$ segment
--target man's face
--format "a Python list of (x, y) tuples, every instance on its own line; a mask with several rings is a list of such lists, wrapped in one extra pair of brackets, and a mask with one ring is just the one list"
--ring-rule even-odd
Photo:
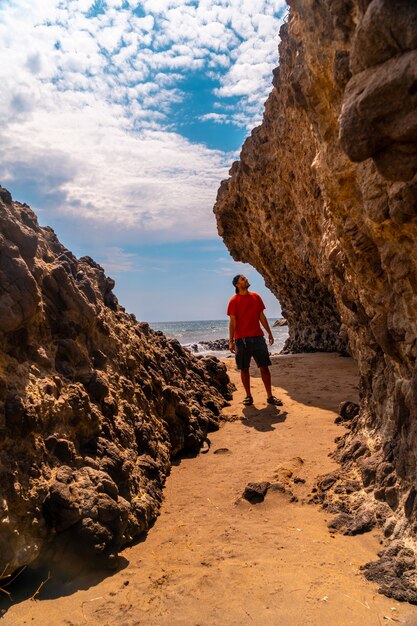
[(237, 283), (237, 287), (242, 290), (249, 289), (247, 288), (251, 285), (250, 284), (246, 277), (242, 275), (241, 275)]

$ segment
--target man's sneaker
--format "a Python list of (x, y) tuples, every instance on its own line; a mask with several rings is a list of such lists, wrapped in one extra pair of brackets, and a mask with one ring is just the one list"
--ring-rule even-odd
[(246, 406), (249, 406), (253, 404), (253, 398), (252, 396), (248, 396), (243, 400), (243, 404)]
[(279, 399), (274, 396), (270, 396), (267, 400), (267, 403), (273, 405), (278, 406), (282, 406), (283, 404), (283, 402)]

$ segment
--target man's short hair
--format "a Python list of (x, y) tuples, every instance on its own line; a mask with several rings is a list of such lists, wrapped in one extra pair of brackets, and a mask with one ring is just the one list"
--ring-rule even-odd
[(235, 291), (237, 295), (239, 292), (239, 290), (237, 286), (237, 282), (238, 282), (241, 276), (241, 274), (239, 274), (235, 276), (232, 281), (233, 286), (235, 286)]

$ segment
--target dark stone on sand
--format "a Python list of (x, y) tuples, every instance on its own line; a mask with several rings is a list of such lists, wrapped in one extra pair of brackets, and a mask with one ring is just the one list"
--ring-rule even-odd
[(306, 480), (302, 478), (297, 476), (298, 477), (294, 477), (293, 482), (297, 484), (303, 484), (307, 481)]
[(262, 482), (260, 483), (248, 483), (243, 493), (243, 497), (251, 503), (254, 504), (262, 502), (264, 499), (268, 489), (270, 486), (270, 482)]
[(389, 548), (379, 553), (379, 560), (368, 563), (360, 568), (367, 579), (380, 585), (379, 592), (387, 596), (397, 600), (417, 604), (417, 588), (414, 583), (416, 566), (414, 553), (412, 549), (406, 547), (400, 542), (393, 542)]
[(219, 448), (214, 451), (213, 454), (229, 454), (231, 453), (229, 449), (227, 448)]

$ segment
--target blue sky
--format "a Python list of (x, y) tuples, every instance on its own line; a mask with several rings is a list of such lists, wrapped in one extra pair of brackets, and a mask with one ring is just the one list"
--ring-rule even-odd
[(53, 226), (62, 242), (79, 256), (87, 254), (95, 258), (116, 281), (116, 292), (121, 303), (140, 319), (154, 321), (223, 318), (227, 299), (232, 295), (231, 278), (240, 271), (248, 275), (253, 289), (262, 293), (270, 316), (279, 316), (279, 305), (253, 269), (233, 262), (217, 233), (212, 208), (220, 182), (226, 175), (249, 131), (261, 121), (264, 102), (271, 88), (271, 71), (277, 64), (278, 31), (286, 9), (285, 0), (95, 0), (1, 0), (0, 5), (0, 69), (1, 89), (0, 183), (11, 191), (15, 199), (29, 203), (38, 215), (41, 224)]

